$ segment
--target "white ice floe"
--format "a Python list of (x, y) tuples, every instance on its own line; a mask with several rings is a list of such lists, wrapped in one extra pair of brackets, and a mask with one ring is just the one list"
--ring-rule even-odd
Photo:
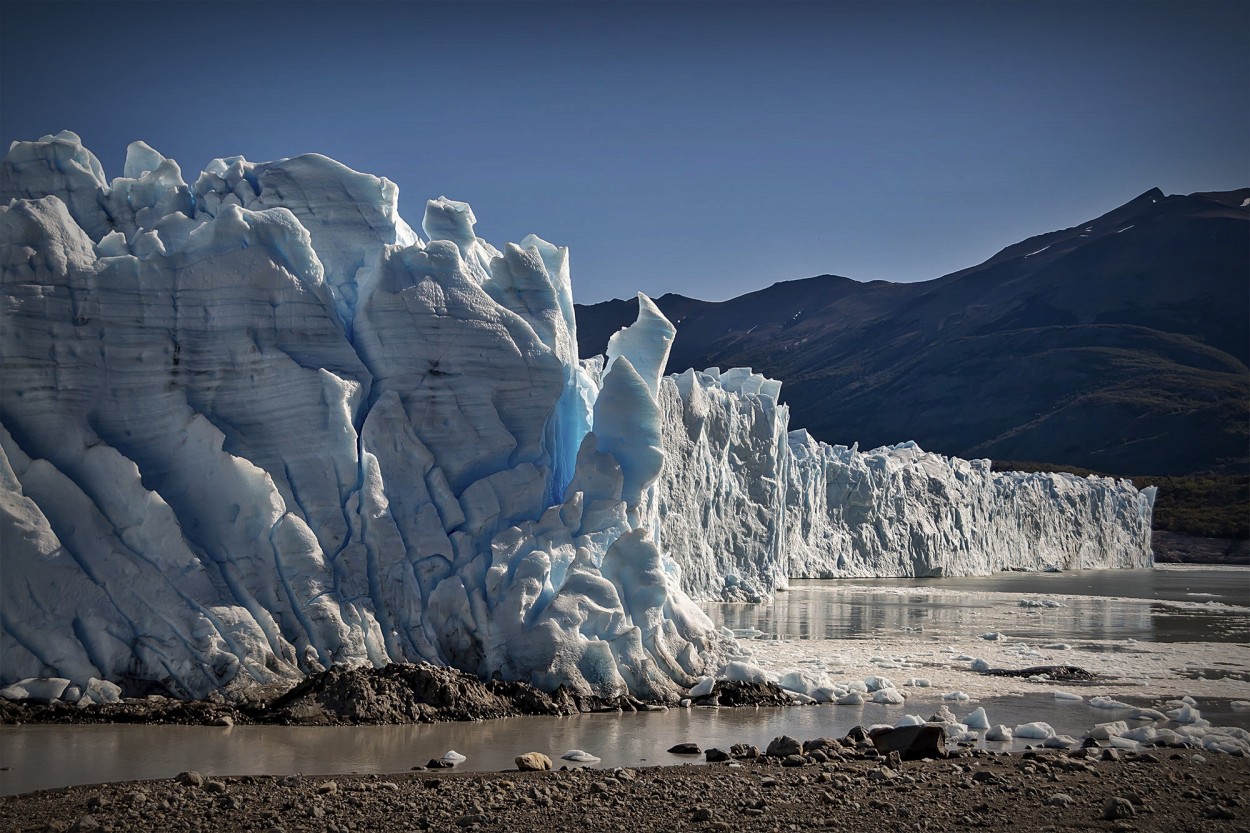
[(986, 714), (984, 707), (979, 707), (971, 713), (963, 718), (962, 721), (971, 729), (984, 730), (990, 729), (991, 725)]
[(1024, 724), (1017, 725), (1012, 732), (1015, 738), (1024, 738), (1043, 739), (1051, 737), (1056, 734), (1053, 728), (1049, 723), (1043, 722), (1032, 722)]
[(573, 762), (591, 764), (600, 762), (601, 758), (579, 749), (570, 749), (560, 757), (564, 760)]
[(1009, 742), (1013, 740), (1013, 731), (1001, 723), (990, 728), (985, 734), (986, 741), (1001, 742)]
[(462, 763), (467, 760), (468, 757), (454, 750), (449, 750), (439, 759), (444, 763), (454, 766)]
[(1054, 699), (1058, 701), (1081, 702), (1085, 699), (1080, 695), (1064, 691), (1055, 691), (1053, 694)]

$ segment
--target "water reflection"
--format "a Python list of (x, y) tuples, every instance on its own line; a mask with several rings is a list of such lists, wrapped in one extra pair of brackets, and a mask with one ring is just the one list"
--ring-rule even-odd
[[(1244, 642), (1250, 639), (1250, 618), (1245, 611), (1244, 584), (1250, 576), (1247, 571), (1081, 571), (1063, 574), (1003, 574), (986, 578), (802, 581), (764, 605), (707, 603), (704, 607), (712, 618), (736, 630), (755, 628), (771, 637), (787, 639), (865, 639), (886, 631), (922, 631), (946, 637), (999, 629), (1011, 636), (1034, 640), (1067, 641), (1133, 639), (1160, 642)], [(1021, 592), (1063, 597), (1062, 607), (1020, 607)]]
[[(189, 768), (208, 774), (281, 774), (400, 773), (454, 748), (469, 758), (457, 770), (484, 771), (512, 769), (514, 756), (529, 751), (544, 751), (560, 766), (559, 756), (572, 747), (584, 749), (603, 758), (599, 767), (651, 765), (702, 762), (702, 758), (670, 755), (663, 750), (678, 742), (693, 741), (705, 748), (743, 742), (765, 747), (774, 736), (786, 734), (802, 738), (845, 735), (852, 726), (894, 722), (905, 713), (928, 716), (942, 705), (939, 698), (917, 695), (904, 705), (820, 706), (792, 708), (676, 709), (661, 713), (580, 715), (568, 718), (523, 717), (482, 722), (410, 726), (315, 727), (236, 726), (231, 728), (123, 725), (85, 726), (0, 726), (0, 762), (11, 769), (0, 772), (0, 795), (52, 787), (109, 781), (167, 778)], [(1049, 721), (1059, 732), (1079, 736), (1095, 723), (1122, 718), (1129, 714), (1046, 698), (996, 697), (958, 705), (959, 716), (983, 705), (992, 721), (1010, 725), (1037, 720)], [(1231, 711), (1226, 703), (1204, 702), (1202, 714), (1216, 724), (1250, 727), (1250, 713)]]

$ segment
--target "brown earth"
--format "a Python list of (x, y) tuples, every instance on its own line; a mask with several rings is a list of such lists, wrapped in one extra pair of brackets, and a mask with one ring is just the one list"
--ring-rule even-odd
[(266, 833), (447, 830), (512, 831), (780, 831), (820, 829), (859, 831), (982, 829), (992, 831), (1250, 831), (1250, 758), (1165, 748), (1103, 761), (1098, 749), (1072, 752), (1039, 751), (1013, 755), (961, 750), (951, 759), (898, 762), (848, 755), (844, 760), (788, 766), (771, 757), (721, 764), (633, 769), (459, 774), (430, 772), (321, 778), (184, 774), (177, 779), (48, 790), (0, 799), (0, 833), (44, 831), (161, 831), (195, 833), (262, 830)]

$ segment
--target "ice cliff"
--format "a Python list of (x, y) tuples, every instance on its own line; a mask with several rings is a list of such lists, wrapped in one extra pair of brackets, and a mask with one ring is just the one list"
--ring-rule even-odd
[(712, 368), (702, 372), (691, 370), (665, 379), (660, 391), (666, 467), (656, 487), (661, 546), (681, 566), (683, 587), (698, 597), (748, 600), (766, 596), (792, 578), (985, 575), (1000, 570), (1050, 570), (1151, 567), (1150, 530), (1155, 488), (1138, 491), (1126, 480), (1045, 473), (994, 473), (987, 460), (969, 461), (925, 452), (910, 442), (866, 452), (817, 442), (802, 430), (788, 431), (788, 408), (778, 403), (779, 384), (743, 367), (724, 372)]
[(742, 370), (662, 378), (673, 326), (644, 298), (637, 323), (613, 337), (605, 359), (578, 360), (567, 251), (533, 236), (499, 250), (476, 236), (470, 207), (445, 198), (428, 202), (420, 236), (397, 215), (395, 185), (314, 154), (257, 165), (239, 157), (214, 160), (188, 185), (176, 163), (138, 141), (129, 148), (123, 176), (109, 181), (97, 159), (69, 132), (14, 144), (0, 166), (0, 359), (0, 682), (55, 675), (88, 692), (96, 679), (184, 697), (289, 682), (328, 665), (427, 660), (549, 687), (667, 699), (722, 663), (728, 644), (691, 597), (767, 593), (790, 576), (983, 572), (1003, 568), (1148, 564), (1149, 497), (1124, 484), (990, 473), (980, 464), (942, 458), (907, 447), (861, 454), (789, 434), (776, 383)]

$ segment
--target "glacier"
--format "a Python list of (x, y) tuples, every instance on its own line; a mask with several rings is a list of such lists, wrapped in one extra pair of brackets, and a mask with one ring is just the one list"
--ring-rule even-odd
[(642, 296), (638, 321), (612, 338), (605, 357), (579, 358), (567, 250), (532, 235), (499, 249), (477, 236), (471, 207), (445, 197), (428, 201), (419, 233), (398, 216), (396, 185), (315, 154), (258, 164), (239, 157), (215, 159), (188, 185), (178, 164), (140, 141), (129, 146), (122, 176), (112, 180), (75, 133), (14, 143), (0, 165), (0, 359), (0, 685), (58, 677), (73, 692), (125, 691), (197, 698), (284, 686), (331, 665), (427, 661), (553, 689), (670, 700), (737, 654), (732, 638), (704, 615), (695, 599), (763, 597), (801, 576), (965, 574), (1004, 569), (1150, 565), (1149, 526), (1153, 492), (1110, 480), (990, 473), (987, 463), (948, 459), (905, 445), (863, 453), (790, 432), (779, 384), (744, 369), (663, 375), (675, 328)]

